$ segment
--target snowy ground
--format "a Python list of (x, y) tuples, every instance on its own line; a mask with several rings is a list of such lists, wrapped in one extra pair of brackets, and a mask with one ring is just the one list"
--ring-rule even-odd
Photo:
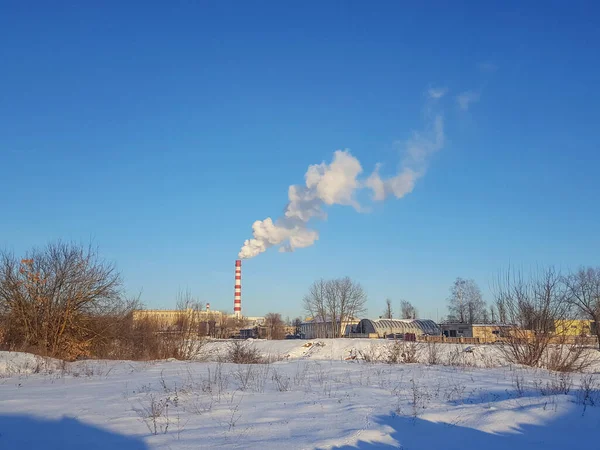
[[(163, 361), (159, 362), (85, 361), (67, 364), (20, 353), (0, 353), (0, 449), (171, 449), (229, 448), (294, 449), (333, 448), (401, 448), (405, 450), (444, 449), (597, 449), (600, 426), (600, 373), (563, 375), (505, 365), (493, 346), (479, 348), (473, 353), (466, 353), (458, 346), (440, 345), (441, 359), (455, 360), (459, 353), (463, 366), (412, 364), (372, 364), (345, 358), (360, 351), (375, 353), (388, 343), (381, 341), (355, 340), (321, 340), (322, 345), (303, 346), (307, 341), (254, 342), (262, 351), (285, 359), (266, 365), (240, 365), (224, 363)], [(211, 358), (224, 353), (225, 343), (217, 342), (204, 349)]]

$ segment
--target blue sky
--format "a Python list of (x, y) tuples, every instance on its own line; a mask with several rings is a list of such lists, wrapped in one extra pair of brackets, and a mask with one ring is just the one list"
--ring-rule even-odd
[[(412, 301), (425, 316), (443, 316), (450, 285), (457, 276), (476, 279), (490, 301), (489, 284), (508, 265), (523, 267), (552, 264), (564, 269), (599, 264), (599, 121), (600, 37), (597, 2), (546, 2), (542, 9), (534, 2), (431, 2), (409, 5), (403, 2), (164, 2), (102, 2), (92, 6), (82, 2), (12, 2), (0, 6), (0, 183), (1, 195), (0, 246), (18, 253), (56, 239), (92, 242), (122, 271), (129, 293), (140, 292), (148, 307), (171, 307), (178, 288), (188, 288), (215, 309), (233, 310), (234, 261), (255, 220), (280, 216), (286, 205), (288, 185), (302, 184), (308, 165), (331, 161), (334, 150), (347, 149), (360, 161), (366, 178), (380, 161), (390, 176), (402, 160), (402, 150), (415, 131), (427, 130), (431, 115), (428, 89), (445, 88), (447, 93), (435, 103), (435, 112), (444, 118), (445, 145), (428, 159), (427, 173), (417, 181), (414, 191), (402, 198), (376, 202), (361, 194), (360, 203), (371, 212), (359, 213), (349, 206), (332, 205), (326, 221), (311, 223), (321, 236), (314, 246), (282, 254), (273, 248), (243, 264), (243, 309), (249, 316), (274, 311), (293, 316), (301, 313), (301, 299), (312, 280), (348, 275), (361, 282), (369, 294), (369, 315), (380, 315), (387, 296), (398, 306), (401, 297)], [(475, 99), (462, 109), (457, 97), (467, 92)]]

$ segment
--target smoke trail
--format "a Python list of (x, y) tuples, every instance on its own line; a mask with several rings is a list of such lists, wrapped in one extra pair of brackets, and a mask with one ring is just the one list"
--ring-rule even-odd
[(280, 246), (279, 251), (285, 252), (313, 245), (319, 237), (318, 231), (308, 228), (308, 223), (313, 219), (326, 219), (325, 206), (336, 205), (352, 206), (357, 211), (363, 210), (356, 199), (356, 193), (364, 188), (372, 191), (372, 199), (380, 202), (390, 195), (400, 198), (412, 191), (417, 180), (425, 174), (431, 154), (441, 149), (444, 144), (444, 135), (443, 118), (438, 115), (433, 122), (432, 129), (422, 133), (415, 133), (404, 145), (404, 155), (397, 173), (387, 178), (380, 176), (382, 165), (378, 163), (371, 175), (364, 180), (359, 179), (363, 169), (358, 159), (345, 150), (335, 151), (331, 162), (309, 166), (305, 176), (305, 185), (290, 185), (288, 192), (288, 202), (284, 215), (274, 222), (270, 217), (257, 221), (252, 225), (253, 237), (245, 242), (239, 253), (239, 258), (251, 258), (265, 251), (272, 246)]

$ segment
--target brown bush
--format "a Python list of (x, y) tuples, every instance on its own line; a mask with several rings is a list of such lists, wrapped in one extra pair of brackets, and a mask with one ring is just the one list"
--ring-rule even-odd
[(92, 342), (97, 337), (91, 324), (99, 317), (106, 316), (122, 308), (123, 302), (121, 277), (112, 265), (101, 260), (94, 249), (58, 242), (41, 249), (35, 249), (20, 259), (9, 253), (0, 253), (0, 314), (3, 318), (3, 347), (17, 350), (28, 350), (39, 354), (69, 359), (90, 355)]
[(94, 249), (58, 242), (30, 252), (22, 260), (6, 252), (0, 254), (0, 348), (16, 351), (23, 351), (70, 360), (81, 358), (152, 359), (176, 358), (181, 359), (191, 359), (197, 355), (203, 342), (199, 337), (200, 315), (201, 306), (192, 299), (189, 293), (180, 294), (178, 298), (179, 317), (174, 326), (166, 331), (157, 321), (150, 318), (133, 321), (133, 311), (140, 308), (139, 300), (128, 300), (123, 296), (121, 278), (112, 265), (101, 260)]

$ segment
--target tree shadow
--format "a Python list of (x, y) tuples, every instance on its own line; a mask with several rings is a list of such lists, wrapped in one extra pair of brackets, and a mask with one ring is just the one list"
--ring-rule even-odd
[(597, 410), (592, 414), (588, 414), (590, 410), (583, 416), (581, 408), (574, 408), (568, 414), (557, 414), (557, 419), (542, 425), (520, 424), (511, 424), (511, 432), (490, 433), (467, 427), (441, 422), (433, 422), (417, 418), (393, 415), (381, 415), (374, 418), (375, 423), (388, 430), (390, 436), (399, 444), (393, 445), (364, 441), (360, 441), (355, 445), (348, 445), (334, 448), (348, 450), (381, 450), (385, 449), (420, 450), (442, 449), (447, 450), (469, 450), (473, 449), (498, 450), (533, 450), (540, 449), (547, 450), (586, 449), (598, 448), (597, 434), (600, 423), (600, 415)]
[(148, 450), (147, 446), (141, 439), (122, 435), (81, 422), (73, 418), (64, 417), (58, 420), (52, 420), (22, 415), (0, 415), (0, 449), (5, 450), (77, 450), (115, 449), (130, 450)]

